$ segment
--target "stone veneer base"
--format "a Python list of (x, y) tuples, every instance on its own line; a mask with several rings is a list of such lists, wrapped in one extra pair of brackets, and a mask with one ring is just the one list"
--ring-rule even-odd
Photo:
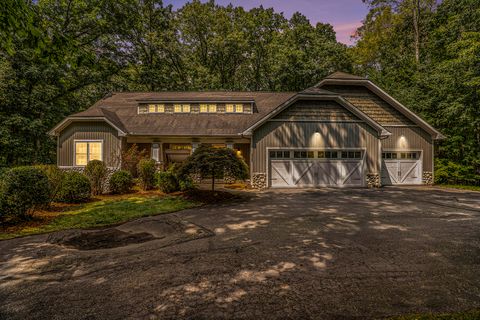
[(381, 181), (380, 174), (378, 173), (367, 173), (366, 175), (367, 187), (370, 188), (379, 188), (383, 185), (381, 185)]
[(266, 174), (264, 173), (253, 173), (251, 179), (251, 186), (256, 189), (264, 189), (267, 187)]
[(426, 185), (433, 185), (433, 172), (425, 171), (424, 171), (422, 175), (422, 183)]

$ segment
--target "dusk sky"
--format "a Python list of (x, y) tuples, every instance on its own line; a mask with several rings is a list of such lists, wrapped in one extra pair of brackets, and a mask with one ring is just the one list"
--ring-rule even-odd
[[(318, 22), (329, 23), (333, 26), (337, 34), (337, 40), (346, 44), (353, 44), (350, 37), (356, 29), (361, 24), (361, 20), (366, 16), (368, 9), (366, 5), (360, 0), (217, 0), (216, 3), (223, 5), (227, 5), (231, 3), (236, 6), (241, 6), (248, 9), (262, 5), (266, 8), (272, 7), (278, 12), (283, 12), (286, 17), (290, 18), (293, 13), (298, 11), (308, 17), (310, 21), (314, 24)], [(176, 8), (181, 7), (188, 0), (164, 0), (164, 4), (171, 4)]]

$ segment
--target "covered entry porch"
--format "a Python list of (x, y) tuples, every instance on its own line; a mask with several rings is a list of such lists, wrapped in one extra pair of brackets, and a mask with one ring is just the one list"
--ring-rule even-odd
[(241, 138), (235, 137), (235, 139), (224, 137), (215, 138), (201, 137), (197, 138), (185, 137), (127, 137), (126, 142), (124, 146), (126, 150), (135, 145), (156, 161), (158, 165), (165, 168), (172, 164), (181, 163), (191, 155), (193, 151), (201, 145), (208, 145), (220, 148), (230, 148), (236, 151), (237, 155), (243, 159), (250, 166), (250, 140), (246, 138)]

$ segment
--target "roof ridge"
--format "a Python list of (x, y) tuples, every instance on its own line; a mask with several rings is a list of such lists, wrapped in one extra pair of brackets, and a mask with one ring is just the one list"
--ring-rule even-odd
[(105, 98), (107, 98), (111, 96), (111, 95), (120, 94), (136, 93), (140, 94), (145, 93), (143, 94), (162, 93), (254, 93), (252, 94), (259, 93), (273, 93), (286, 94), (290, 94), (299, 93), (296, 91), (270, 91), (266, 90), (254, 91), (231, 91), (213, 90), (209, 91), (193, 90), (188, 90), (182, 91), (176, 90), (170, 91), (164, 90), (166, 91), (114, 91), (109, 94), (112, 94), (109, 96)]

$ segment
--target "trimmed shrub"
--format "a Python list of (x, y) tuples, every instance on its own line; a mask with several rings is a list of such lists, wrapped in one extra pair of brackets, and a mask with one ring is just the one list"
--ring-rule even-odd
[(121, 170), (114, 172), (110, 178), (109, 185), (110, 185), (110, 189), (112, 193), (121, 194), (129, 193), (134, 183), (133, 180), (132, 176), (130, 172), (125, 170)]
[(178, 178), (179, 187), (181, 191), (185, 191), (192, 190), (196, 188), (195, 184), (193, 180), (189, 175), (186, 175)]
[(4, 214), (13, 216), (18, 218), (25, 219), (40, 207), (48, 205), (50, 198), (50, 185), (47, 177), (43, 171), (37, 168), (24, 166), (13, 168), (4, 173), (2, 177), (2, 182), (0, 187), (1, 209)]
[(63, 183), (57, 195), (57, 199), (62, 202), (73, 203), (83, 202), (89, 200), (91, 196), (91, 187), (89, 179), (84, 175), (78, 172), (72, 171), (68, 171), (64, 173)]
[(91, 191), (93, 195), (99, 195), (103, 193), (103, 189), (105, 182), (107, 174), (107, 168), (104, 162), (99, 160), (93, 160), (88, 162), (84, 172), (86, 176), (90, 182), (91, 186)]
[(140, 187), (144, 190), (148, 190), (152, 188), (154, 186), (155, 178), (156, 164), (155, 160), (151, 159), (141, 159), (138, 164), (137, 169), (139, 179), (140, 183)]
[(44, 172), (48, 179), (50, 186), (50, 202), (54, 201), (55, 200), (57, 195), (60, 190), (63, 180), (64, 172), (61, 170), (55, 165), (36, 165), (38, 166), (34, 166)]
[(169, 193), (177, 191), (180, 189), (179, 183), (175, 174), (169, 171), (166, 171), (162, 172), (157, 172), (155, 175), (156, 185), (161, 191), (165, 193)]

